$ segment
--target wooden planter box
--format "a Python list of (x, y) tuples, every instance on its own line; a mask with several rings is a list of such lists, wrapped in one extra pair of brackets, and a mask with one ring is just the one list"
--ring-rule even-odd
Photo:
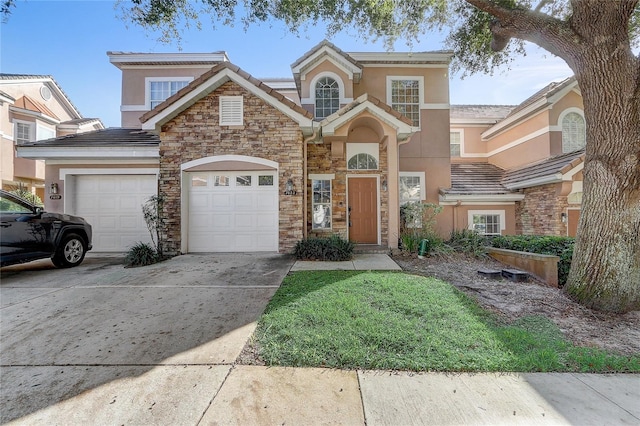
[(533, 276), (552, 287), (558, 288), (558, 263), (560, 259), (558, 256), (533, 253), (502, 249), (490, 247), (486, 247), (487, 253), (493, 258), (503, 263), (520, 269), (528, 272)]

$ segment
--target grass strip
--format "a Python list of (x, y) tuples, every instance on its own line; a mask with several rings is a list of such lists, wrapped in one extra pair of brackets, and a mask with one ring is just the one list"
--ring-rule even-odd
[(555, 324), (543, 317), (525, 317), (511, 324), (502, 324), (497, 318), (450, 284), (436, 279), (394, 272), (350, 271), (300, 271), (287, 276), (269, 304), (259, 322), (256, 335), (262, 359), (269, 365), (294, 366), (318, 366), (349, 369), (378, 369), (426, 371), (476, 372), (487, 371), (552, 372), (640, 372), (640, 355), (628, 357), (608, 353), (598, 349), (577, 347), (566, 341)]

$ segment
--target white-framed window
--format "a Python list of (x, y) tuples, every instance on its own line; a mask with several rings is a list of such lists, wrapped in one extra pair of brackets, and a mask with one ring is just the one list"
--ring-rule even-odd
[(414, 127), (420, 127), (420, 110), (422, 102), (424, 98), (423, 93), (424, 82), (422, 77), (400, 76), (389, 76), (387, 79), (387, 102), (392, 108), (411, 120)]
[(219, 101), (219, 113), (220, 125), (243, 125), (243, 96), (220, 96)]
[(17, 144), (34, 141), (35, 136), (35, 127), (34, 123), (17, 121), (15, 123), (15, 143)]
[(323, 230), (328, 230), (332, 228), (331, 211), (331, 200), (332, 192), (330, 179), (312, 179), (312, 229)]
[(400, 205), (403, 205), (409, 202), (420, 202), (426, 198), (425, 183), (425, 172), (400, 172), (399, 179), (399, 195)]
[(149, 109), (153, 109), (168, 98), (176, 93), (181, 89), (187, 86), (193, 79), (193, 77), (175, 77), (157, 78), (149, 77), (145, 79), (146, 81), (146, 104)]
[(584, 117), (580, 113), (572, 111), (564, 115), (561, 122), (562, 130), (562, 148), (564, 154), (585, 148), (586, 144), (586, 125)]
[(346, 151), (347, 157), (347, 170), (378, 170), (379, 166), (379, 145), (376, 143), (347, 143)]
[(314, 89), (315, 91), (315, 117), (317, 120), (321, 120), (338, 111), (340, 104), (340, 91), (338, 83), (334, 78), (327, 76), (323, 76), (316, 81)]
[(476, 231), (482, 235), (501, 235), (503, 230), (506, 229), (505, 218), (505, 210), (468, 210), (468, 228)]
[(462, 130), (450, 130), (450, 157), (460, 157), (462, 152)]

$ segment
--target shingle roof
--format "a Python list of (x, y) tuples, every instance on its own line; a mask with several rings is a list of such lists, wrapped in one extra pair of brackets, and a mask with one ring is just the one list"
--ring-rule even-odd
[(450, 118), (456, 119), (474, 119), (501, 120), (508, 116), (513, 109), (517, 107), (516, 105), (451, 105), (450, 110)]
[(36, 146), (59, 147), (71, 146), (84, 147), (115, 146), (157, 146), (160, 141), (158, 135), (138, 129), (116, 128), (109, 128), (78, 134), (74, 134), (61, 137), (44, 140), (22, 143), (17, 145), (26, 147)]
[(251, 83), (258, 88), (293, 110), (308, 118), (312, 118), (312, 114), (283, 95), (276, 90), (270, 87), (241, 69), (239, 67), (228, 62), (224, 62), (217, 65), (199, 77), (157, 106), (143, 115), (139, 120), (144, 123), (164, 110), (184, 96), (197, 88), (201, 84), (213, 77), (221, 71), (225, 69), (229, 69)]
[(491, 195), (508, 194), (512, 192), (505, 188), (501, 183), (504, 170), (492, 164), (486, 163), (455, 163), (451, 165), (451, 188), (442, 190), (443, 193), (461, 195)]
[(533, 104), (537, 101), (544, 98), (548, 98), (564, 88), (575, 81), (575, 77), (571, 77), (559, 82), (553, 82), (549, 84), (531, 96), (514, 108), (508, 116), (514, 115), (523, 110), (527, 107)]
[(506, 171), (502, 179), (502, 184), (511, 187), (517, 187), (521, 184), (532, 180), (566, 173), (579, 164), (584, 161), (584, 150), (580, 150), (573, 152), (559, 155), (552, 157), (521, 167)]

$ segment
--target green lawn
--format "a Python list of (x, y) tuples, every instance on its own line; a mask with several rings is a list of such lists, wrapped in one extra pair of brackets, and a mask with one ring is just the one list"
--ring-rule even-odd
[(617, 356), (596, 349), (575, 347), (564, 339), (558, 328), (544, 317), (528, 317), (511, 324), (503, 324), (450, 284), (434, 279), (393, 272), (333, 271), (294, 272), (287, 277), (272, 299), (260, 320), (255, 334), (262, 359), (269, 365), (296, 366), (322, 366), (339, 368), (390, 369), (422, 371), (570, 371), (593, 372), (640, 372), (640, 354), (632, 357)]

